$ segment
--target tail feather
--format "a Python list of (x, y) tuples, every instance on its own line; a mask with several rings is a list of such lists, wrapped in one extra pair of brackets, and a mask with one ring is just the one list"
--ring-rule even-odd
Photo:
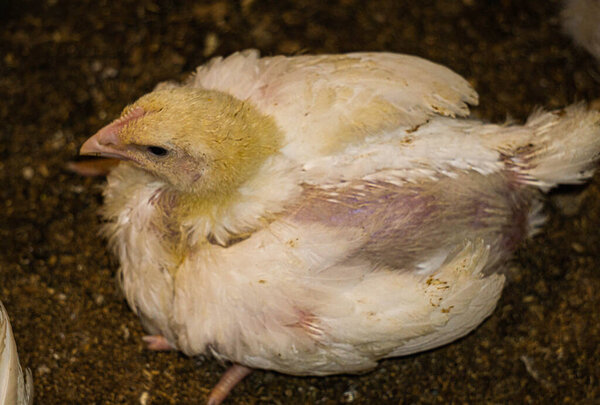
[(511, 158), (523, 182), (537, 186), (545, 191), (559, 184), (577, 184), (583, 182), (592, 176), (597, 162), (600, 157), (600, 111), (590, 110), (583, 104), (575, 104), (564, 109), (550, 112), (538, 111), (529, 118), (525, 126), (533, 131), (533, 136), (529, 144), (520, 148)]

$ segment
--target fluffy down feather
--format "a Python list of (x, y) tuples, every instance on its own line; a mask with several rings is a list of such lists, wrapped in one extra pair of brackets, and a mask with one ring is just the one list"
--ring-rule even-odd
[[(271, 369), (296, 375), (322, 375), (370, 370), (382, 358), (409, 354), (443, 345), (470, 332), (493, 311), (504, 284), (503, 265), (517, 245), (543, 221), (538, 214), (541, 193), (559, 183), (578, 183), (590, 177), (600, 149), (600, 114), (577, 104), (560, 111), (535, 113), (524, 125), (493, 125), (466, 118), (469, 104), (477, 103), (477, 94), (464, 79), (442, 66), (411, 56), (381, 53), (261, 58), (255, 50), (211, 60), (183, 84), (166, 83), (126, 108), (122, 116), (85, 142), (81, 153), (119, 158), (125, 161), (109, 175), (105, 191), (104, 232), (120, 261), (121, 283), (127, 299), (151, 334), (164, 336), (165, 344), (191, 355), (207, 352), (245, 367)], [(216, 404), (246, 372), (238, 365), (210, 397)]]

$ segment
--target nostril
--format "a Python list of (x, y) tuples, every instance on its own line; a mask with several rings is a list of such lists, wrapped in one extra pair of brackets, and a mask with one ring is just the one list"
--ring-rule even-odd
[(117, 122), (113, 122), (102, 129), (95, 135), (97, 142), (99, 146), (115, 146), (121, 144), (119, 137), (119, 132), (122, 128), (122, 124)]
[(103, 146), (113, 146), (117, 144), (118, 142), (118, 133), (112, 128), (109, 127), (113, 124), (105, 128), (105, 130), (111, 130), (106, 132), (102, 131), (101, 132), (98, 137), (97, 140), (98, 145)]

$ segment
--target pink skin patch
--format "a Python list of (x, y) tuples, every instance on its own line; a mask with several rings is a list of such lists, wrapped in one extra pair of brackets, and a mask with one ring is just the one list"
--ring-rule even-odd
[(306, 311), (297, 308), (298, 316), (298, 321), (290, 326), (298, 327), (305, 331), (309, 336), (315, 340), (320, 340), (324, 337), (324, 332), (318, 323), (316, 315)]
[[(510, 170), (485, 176), (475, 172), (458, 172), (455, 177), (442, 176), (434, 180), (424, 180), (399, 186), (381, 181), (357, 181), (334, 188), (322, 188), (307, 185), (299, 204), (291, 209), (289, 214), (293, 221), (301, 223), (317, 223), (333, 229), (351, 227), (361, 231), (365, 242), (350, 255), (349, 259), (357, 258), (404, 271), (418, 269), (418, 264), (442, 251), (449, 251), (463, 243), (465, 238), (482, 239), (492, 247), (493, 257), (504, 257), (515, 249), (527, 233), (528, 214), (531, 206), (532, 189), (523, 186)], [(305, 326), (310, 331), (313, 322), (309, 321)], [(496, 270), (495, 263), (490, 263), (490, 271)]]

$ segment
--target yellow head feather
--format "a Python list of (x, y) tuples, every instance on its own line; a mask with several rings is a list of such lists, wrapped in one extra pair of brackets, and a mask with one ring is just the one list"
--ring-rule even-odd
[(273, 119), (260, 114), (252, 105), (221, 92), (182, 87), (154, 91), (142, 97), (124, 110), (122, 116), (126, 116), (132, 110), (141, 108), (144, 112), (143, 116), (128, 123), (120, 130), (119, 137), (122, 143), (134, 147), (138, 151), (132, 160), (140, 166), (168, 182), (178, 191), (193, 194), (197, 197), (220, 198), (231, 194), (237, 187), (254, 174), (264, 160), (278, 150), (281, 140), (281, 134)]

